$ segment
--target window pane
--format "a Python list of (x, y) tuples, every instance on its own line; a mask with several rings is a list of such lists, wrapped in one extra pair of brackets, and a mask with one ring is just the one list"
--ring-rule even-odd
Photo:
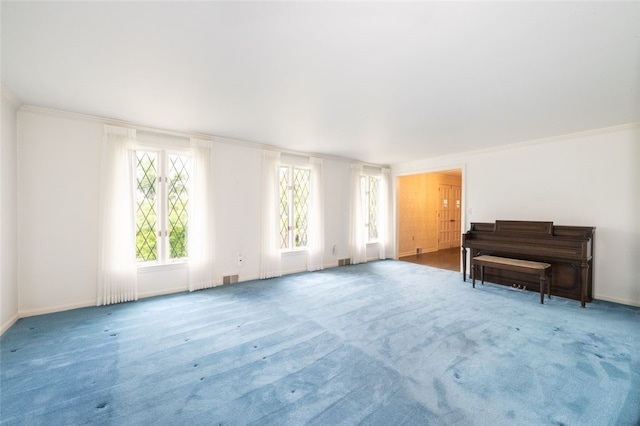
[(137, 182), (136, 201), (136, 253), (137, 261), (141, 262), (146, 261), (153, 261), (157, 259), (157, 245), (156, 236), (157, 224), (156, 201), (157, 185), (156, 181), (157, 171), (157, 153), (141, 151), (136, 151), (136, 178)]
[(378, 178), (370, 177), (369, 184), (369, 216), (368, 220), (369, 224), (369, 240), (376, 240), (378, 237), (378, 194)]
[(310, 182), (310, 170), (302, 169), (294, 169), (293, 199), (294, 219), (294, 247), (306, 247), (308, 235), (308, 216), (309, 204)]
[(280, 215), (280, 248), (283, 249), (289, 248), (289, 186), (290, 188), (289, 179), (289, 167), (280, 167), (279, 178)]
[(186, 156), (171, 154), (169, 155), (168, 180), (168, 215), (169, 257), (171, 259), (187, 257), (188, 204), (189, 200), (188, 186), (189, 182), (190, 159)]

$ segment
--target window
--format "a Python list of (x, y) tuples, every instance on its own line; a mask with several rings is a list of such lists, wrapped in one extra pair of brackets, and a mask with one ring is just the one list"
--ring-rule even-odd
[(378, 240), (378, 215), (379, 185), (379, 177), (366, 176), (361, 176), (361, 192), (363, 199), (363, 208), (365, 219), (366, 235), (369, 242), (373, 242)]
[(308, 225), (310, 190), (310, 170), (291, 166), (281, 166), (279, 170), (279, 195), (280, 217), (280, 248), (290, 250), (307, 247), (308, 239)]
[(173, 152), (145, 150), (135, 152), (136, 188), (136, 256), (138, 262), (148, 262), (165, 263), (173, 261), (186, 259), (188, 254), (187, 245), (189, 195), (190, 160), (188, 156)]

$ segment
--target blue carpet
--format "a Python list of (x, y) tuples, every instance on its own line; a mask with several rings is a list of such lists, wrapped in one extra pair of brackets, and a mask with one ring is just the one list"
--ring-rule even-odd
[(555, 297), (540, 306), (539, 294), (488, 284), (472, 289), (470, 282), (463, 283), (458, 273), (397, 261), (384, 261), (243, 283), (196, 292), (146, 299), (133, 303), (83, 309), (21, 319), (0, 338), (1, 372), (1, 424), (68, 425), (93, 424), (141, 425), (152, 424), (261, 425), (635, 425), (640, 424), (640, 309), (596, 300), (581, 309), (578, 302)]

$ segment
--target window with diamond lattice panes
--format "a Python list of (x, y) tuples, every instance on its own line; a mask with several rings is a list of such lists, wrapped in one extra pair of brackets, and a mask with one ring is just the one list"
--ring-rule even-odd
[(179, 259), (185, 259), (188, 255), (188, 221), (189, 199), (190, 160), (189, 156), (161, 151), (136, 151), (136, 169), (137, 191), (136, 216), (136, 254), (138, 262), (153, 262), (162, 263)]
[(168, 221), (169, 255), (169, 259), (187, 258), (188, 205), (189, 199), (188, 187), (189, 177), (189, 157), (182, 155), (170, 154), (169, 159), (168, 182)]
[(378, 183), (379, 182), (378, 178), (370, 177), (369, 182), (369, 240), (378, 240)]
[(378, 238), (378, 211), (379, 189), (379, 178), (374, 176), (361, 176), (361, 181), (360, 179), (362, 193), (365, 219), (365, 223), (368, 241), (376, 241)]
[(294, 249), (306, 247), (308, 242), (308, 222), (310, 191), (310, 170), (288, 166), (281, 166), (279, 179), (280, 231), (280, 249)]
[(308, 225), (309, 197), (310, 189), (310, 170), (294, 168), (293, 202), (294, 216), (294, 247), (307, 247)]
[(154, 261), (157, 259), (157, 216), (156, 210), (157, 202), (156, 198), (157, 190), (157, 153), (153, 152), (139, 151), (136, 154), (136, 178), (137, 182), (136, 201), (136, 257), (139, 262)]
[(280, 167), (279, 174), (279, 183), (280, 229), (280, 249), (290, 249), (289, 242), (290, 221), (289, 216), (290, 206), (289, 199), (290, 192), (289, 190), (290, 186), (289, 179), (289, 167)]

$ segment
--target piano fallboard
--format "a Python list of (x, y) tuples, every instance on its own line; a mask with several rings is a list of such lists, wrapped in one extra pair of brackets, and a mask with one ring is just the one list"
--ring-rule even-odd
[[(469, 231), (462, 235), (463, 268), (466, 275), (467, 249), (470, 258), (480, 255), (489, 255), (550, 263), (552, 267), (552, 294), (581, 301), (583, 305), (592, 300), (593, 278), (594, 227), (570, 226), (554, 226), (552, 222), (510, 221), (496, 221), (496, 223), (472, 223)], [(485, 267), (485, 281), (511, 286), (515, 285), (539, 292), (539, 281), (526, 274), (522, 274)]]

